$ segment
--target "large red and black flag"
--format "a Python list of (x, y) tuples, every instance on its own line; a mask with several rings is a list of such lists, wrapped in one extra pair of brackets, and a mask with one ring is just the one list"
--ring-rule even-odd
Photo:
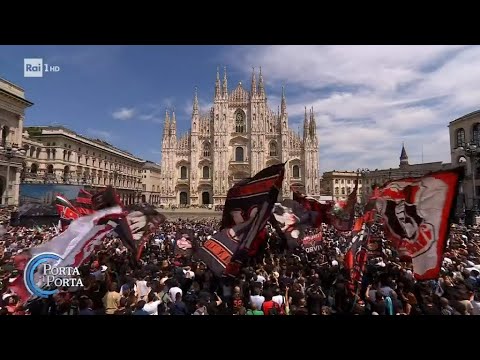
[(450, 226), (454, 213), (459, 181), (463, 173), (463, 169), (459, 168), (432, 173), (418, 178), (408, 178), (391, 181), (379, 189), (379, 195), (376, 200), (376, 211), (383, 219), (384, 229), (388, 237), (399, 251), (409, 254), (412, 259), (414, 273), (416, 280), (428, 280), (437, 278), (441, 267), (443, 253)]
[(222, 218), (222, 230), (213, 236), (196, 249), (195, 253), (197, 257), (213, 267), (212, 269), (216, 275), (222, 275), (237, 276), (242, 264), (250, 257), (254, 257), (267, 238), (265, 226), (271, 215), (273, 207), (277, 199), (284, 178), (285, 164), (277, 164), (264, 169), (251, 178), (246, 179), (238, 183), (228, 191)]

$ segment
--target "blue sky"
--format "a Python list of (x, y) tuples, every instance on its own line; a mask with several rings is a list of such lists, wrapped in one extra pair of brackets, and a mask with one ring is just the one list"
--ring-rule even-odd
[[(314, 106), (320, 140), (320, 170), (352, 170), (359, 167), (380, 168), (397, 166), (402, 141), (406, 146), (411, 162), (421, 162), (422, 152), (424, 161), (449, 161), (448, 122), (468, 112), (478, 109), (480, 101), (480, 48), (476, 46), (0, 46), (0, 76), (23, 87), (29, 100), (36, 104), (27, 111), (26, 125), (63, 125), (86, 136), (101, 138), (142, 158), (154, 161), (159, 161), (162, 123), (166, 107), (175, 108), (180, 133), (189, 128), (194, 85), (199, 87), (200, 106), (206, 111), (212, 103), (216, 67), (227, 65), (230, 91), (240, 80), (249, 85), (252, 66), (261, 66), (267, 86), (267, 94), (271, 108), (277, 109), (282, 84), (286, 85), (289, 124), (296, 130), (303, 116), (304, 106)], [(61, 72), (47, 74), (42, 78), (23, 78), (23, 58), (43, 57), (44, 63), (60, 66)]]

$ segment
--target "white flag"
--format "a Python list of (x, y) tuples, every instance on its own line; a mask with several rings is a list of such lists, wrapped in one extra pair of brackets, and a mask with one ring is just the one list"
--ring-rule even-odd
[(104, 237), (117, 227), (117, 223), (113, 221), (98, 221), (107, 218), (119, 218), (123, 216), (123, 212), (120, 206), (99, 210), (90, 215), (81, 217), (71, 222), (69, 226), (64, 232), (53, 238), (48, 242), (30, 250), (32, 256), (47, 252), (58, 254), (63, 259), (56, 262), (54, 266), (80, 266), (90, 255), (93, 251), (95, 246), (100, 245)]

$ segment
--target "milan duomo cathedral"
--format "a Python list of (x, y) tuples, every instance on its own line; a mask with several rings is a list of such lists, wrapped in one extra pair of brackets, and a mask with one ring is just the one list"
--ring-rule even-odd
[(280, 108), (275, 112), (268, 107), (263, 76), (260, 68), (258, 78), (253, 70), (249, 92), (244, 88), (241, 82), (229, 93), (226, 69), (222, 81), (217, 68), (213, 106), (207, 114), (200, 113), (197, 90), (195, 88), (190, 131), (178, 137), (177, 130), (177, 121), (174, 110), (171, 115), (167, 109), (163, 131), (161, 171), (162, 175), (161, 203), (173, 205), (204, 205), (208, 204), (223, 205), (229, 188), (240, 180), (254, 175), (264, 168), (276, 163), (287, 162), (281, 198), (292, 198), (290, 186), (299, 187), (308, 194), (316, 197), (320, 195), (320, 185), (318, 143), (315, 117), (311, 108), (308, 115), (305, 107), (303, 136), (289, 128), (285, 91), (283, 87)]

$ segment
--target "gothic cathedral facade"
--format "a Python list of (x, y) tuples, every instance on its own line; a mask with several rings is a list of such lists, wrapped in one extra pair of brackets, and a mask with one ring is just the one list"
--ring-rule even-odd
[(300, 188), (309, 195), (316, 197), (320, 196), (320, 185), (318, 143), (315, 118), (312, 108), (308, 115), (305, 107), (304, 129), (302, 135), (289, 128), (285, 92), (283, 87), (280, 107), (276, 112), (269, 108), (261, 68), (257, 78), (254, 70), (249, 92), (240, 83), (229, 93), (226, 69), (222, 81), (217, 68), (213, 106), (207, 114), (200, 114), (197, 93), (195, 88), (190, 129), (188, 133), (177, 137), (177, 123), (175, 112), (166, 112), (163, 132), (161, 169), (162, 175), (161, 190), (161, 205), (223, 205), (229, 188), (242, 179), (253, 176), (264, 168), (276, 163), (286, 162), (286, 171), (281, 198), (292, 198), (291, 186)]

